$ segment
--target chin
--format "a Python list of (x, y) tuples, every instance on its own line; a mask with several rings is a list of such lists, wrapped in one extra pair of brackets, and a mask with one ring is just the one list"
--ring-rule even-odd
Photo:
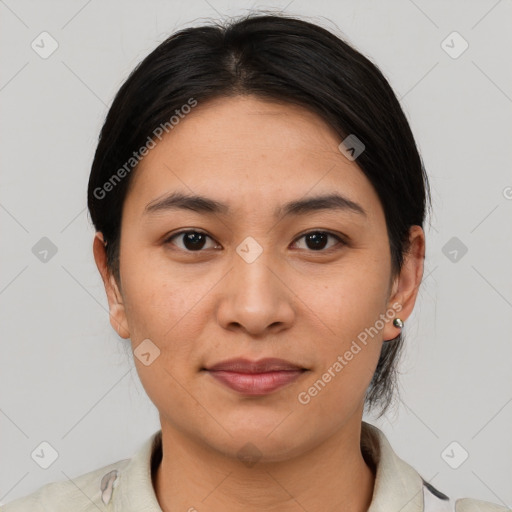
[(256, 464), (269, 463), (274, 463), (289, 460), (308, 450), (305, 446), (298, 444), (296, 440), (291, 441), (280, 438), (274, 439), (270, 439), (263, 434), (258, 435), (245, 435), (235, 436), (230, 442), (228, 446), (224, 445), (217, 447), (225, 456), (240, 460), (246, 467), (251, 467)]
[(225, 435), (221, 437), (203, 436), (202, 442), (225, 456), (240, 460), (250, 467), (256, 463), (285, 461), (293, 458), (307, 451), (315, 445), (315, 438), (312, 433), (300, 432), (297, 425), (290, 424), (277, 426), (280, 422), (263, 422), (264, 426), (259, 428), (255, 425), (243, 426), (239, 424), (234, 428), (228, 429), (231, 436)]

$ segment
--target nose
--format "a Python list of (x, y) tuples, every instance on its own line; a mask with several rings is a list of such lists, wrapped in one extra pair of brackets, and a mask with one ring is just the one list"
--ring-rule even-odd
[(275, 334), (290, 327), (294, 323), (295, 313), (293, 302), (294, 294), (290, 285), (286, 283), (283, 265), (272, 264), (269, 259), (262, 255), (257, 260), (250, 263), (235, 255), (232, 270), (227, 274), (222, 287), (222, 293), (217, 311), (217, 318), (220, 325), (227, 330), (241, 330), (252, 336), (263, 336), (270, 333)]

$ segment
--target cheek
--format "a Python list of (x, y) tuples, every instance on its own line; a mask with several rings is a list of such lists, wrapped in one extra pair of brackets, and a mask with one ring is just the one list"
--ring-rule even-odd
[(323, 390), (319, 393), (323, 398), (318, 402), (338, 400), (342, 397), (363, 396), (375, 370), (381, 352), (383, 322), (380, 318), (386, 310), (389, 270), (387, 260), (373, 257), (369, 255), (358, 254), (346, 259), (341, 267), (330, 276), (321, 287), (312, 284), (305, 301), (323, 325), (322, 349), (317, 353), (319, 364), (313, 380), (321, 380), (317, 387)]
[(200, 284), (188, 285), (184, 281), (182, 273), (176, 271), (158, 254), (160, 251), (150, 248), (137, 247), (136, 242), (130, 243), (127, 237), (125, 248), (131, 246), (130, 250), (122, 248), (121, 255), (122, 267), (121, 271), (125, 309), (132, 336), (137, 341), (141, 338), (152, 337), (161, 340), (162, 335), (167, 331), (172, 332), (173, 327), (192, 309), (195, 297), (200, 291)]
[[(124, 297), (127, 322), (130, 330), (133, 350), (145, 339), (151, 339), (161, 351), (157, 361), (163, 372), (165, 368), (178, 378), (189, 378), (188, 372), (196, 371), (195, 363), (199, 344), (206, 341), (211, 344), (211, 340), (205, 340), (206, 326), (211, 319), (211, 310), (206, 309), (212, 305), (208, 299), (222, 275), (213, 272), (191, 275), (190, 271), (180, 271), (166, 261), (154, 259), (151, 264), (140, 265), (139, 261), (148, 261), (148, 258), (136, 258), (132, 253), (124, 259), (123, 280)], [(139, 366), (142, 380), (153, 378), (155, 371), (145, 377), (145, 367), (135, 360)], [(158, 378), (163, 378), (159, 373)]]
[(388, 297), (389, 266), (386, 259), (373, 258), (368, 255), (354, 253), (348, 258), (344, 259), (339, 268), (335, 269), (323, 278), (323, 282), (320, 286), (317, 280), (311, 281), (305, 293), (306, 297), (305, 301), (329, 329), (332, 338), (336, 338), (344, 342), (357, 336), (362, 330), (373, 325), (379, 317), (385, 310)]
[(145, 271), (142, 280), (136, 280), (135, 274), (130, 277), (131, 284), (126, 286), (125, 301), (126, 313), (133, 341), (136, 342), (146, 338), (154, 339), (163, 348), (169, 348), (173, 345), (173, 350), (180, 350), (179, 340), (183, 340), (183, 344), (190, 348), (190, 340), (201, 333), (201, 322), (205, 321), (204, 313), (201, 316), (201, 300), (207, 294), (208, 288), (204, 282), (191, 286), (184, 285), (179, 279), (167, 280), (161, 274), (155, 275), (149, 271)]
[[(189, 285), (175, 276), (170, 276), (154, 267), (131, 272), (126, 269), (125, 303), (127, 319), (131, 334), (131, 340), (134, 360), (140, 380), (147, 394), (160, 412), (190, 409), (190, 397), (186, 390), (191, 379), (197, 371), (197, 359), (198, 341), (203, 335), (206, 314), (202, 308), (204, 304), (201, 300), (212, 286), (207, 283)], [(147, 365), (137, 357), (137, 347), (147, 338), (157, 346), (157, 357)]]

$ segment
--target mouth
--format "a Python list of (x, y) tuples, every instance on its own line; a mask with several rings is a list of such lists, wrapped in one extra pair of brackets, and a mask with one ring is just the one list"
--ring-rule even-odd
[(271, 393), (292, 383), (309, 370), (307, 369), (282, 359), (270, 358), (264, 359), (257, 361), (252, 361), (245, 359), (239, 358), (225, 361), (203, 369), (217, 381), (235, 391), (242, 394), (250, 396), (262, 396)]

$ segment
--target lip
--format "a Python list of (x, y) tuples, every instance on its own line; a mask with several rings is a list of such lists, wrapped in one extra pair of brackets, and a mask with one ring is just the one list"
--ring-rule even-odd
[(268, 394), (293, 382), (308, 370), (297, 365), (284, 360), (275, 358), (267, 358), (257, 361), (252, 361), (242, 358), (238, 358), (221, 362), (205, 369), (213, 378), (235, 391), (250, 396), (260, 396)]
[(266, 358), (255, 361), (243, 358), (235, 358), (220, 362), (205, 369), (209, 371), (224, 371), (251, 374), (279, 371), (305, 370), (305, 368), (282, 359), (274, 358)]

